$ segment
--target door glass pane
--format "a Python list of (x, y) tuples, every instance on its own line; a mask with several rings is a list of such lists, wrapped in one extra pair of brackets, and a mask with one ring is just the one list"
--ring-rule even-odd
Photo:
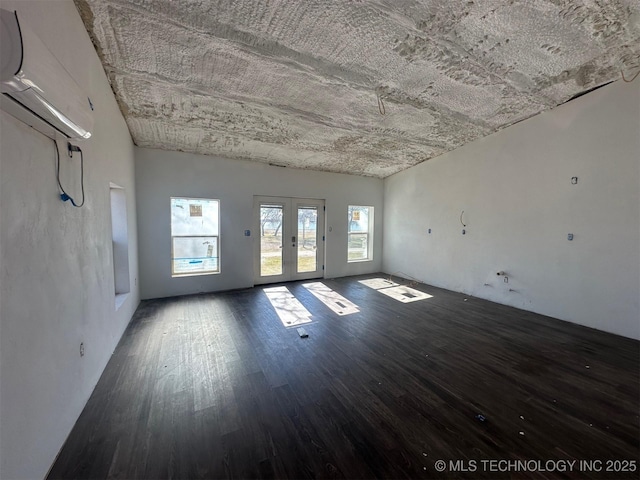
[(283, 245), (282, 240), (283, 218), (283, 205), (270, 205), (262, 204), (260, 208), (260, 276), (282, 275), (283, 271)]
[(297, 273), (312, 272), (317, 271), (317, 218), (318, 212), (317, 207), (298, 207), (297, 214), (298, 231), (297, 240)]

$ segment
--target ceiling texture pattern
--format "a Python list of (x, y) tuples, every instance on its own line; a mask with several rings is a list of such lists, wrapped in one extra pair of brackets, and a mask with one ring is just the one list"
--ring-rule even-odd
[(640, 2), (636, 0), (334, 0), (75, 0), (108, 76), (135, 143), (139, 146), (251, 160), (277, 165), (378, 177), (382, 178), (439, 155), (563, 103), (585, 91), (611, 81), (634, 75), (640, 68)]

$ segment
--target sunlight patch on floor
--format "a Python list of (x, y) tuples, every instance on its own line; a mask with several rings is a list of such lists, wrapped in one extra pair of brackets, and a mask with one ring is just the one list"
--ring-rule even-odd
[(361, 280), (358, 282), (403, 303), (407, 303), (432, 298), (432, 295), (420, 291), (407, 286), (403, 286), (383, 278), (375, 278), (371, 279)]
[(300, 325), (311, 322), (312, 315), (291, 293), (286, 286), (278, 287), (264, 288), (263, 290), (279, 317), (282, 323), (286, 327), (291, 327)]
[(359, 283), (371, 288), (377, 290), (384, 288), (393, 287), (399, 286), (399, 284), (388, 280), (383, 278), (372, 278), (370, 279), (360, 280)]
[(378, 291), (388, 296), (404, 303), (408, 303), (420, 300), (431, 298), (433, 296), (428, 294), (412, 288), (405, 286), (398, 286), (394, 287), (379, 289)]
[(338, 315), (347, 315), (360, 312), (358, 306), (354, 304), (321, 282), (315, 282), (302, 285), (307, 289), (317, 298)]

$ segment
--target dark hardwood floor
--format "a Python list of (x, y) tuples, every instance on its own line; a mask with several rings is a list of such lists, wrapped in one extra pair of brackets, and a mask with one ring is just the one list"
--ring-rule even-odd
[[(345, 316), (335, 314), (298, 282), (285, 284), (313, 315), (313, 322), (303, 326), (310, 336), (304, 339), (283, 326), (261, 288), (142, 302), (51, 471), (49, 479), (96, 478), (157, 479), (166, 478), (637, 478), (640, 450), (640, 342), (425, 285), (415, 286), (434, 297), (403, 304), (357, 282), (366, 276), (322, 281), (359, 307), (361, 312)], [(444, 472), (437, 471), (437, 459), (446, 461)], [(507, 464), (499, 460), (521, 460), (520, 464)]]

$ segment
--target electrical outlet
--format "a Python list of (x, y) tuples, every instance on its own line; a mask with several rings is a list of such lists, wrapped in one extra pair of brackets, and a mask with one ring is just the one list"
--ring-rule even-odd
[(83, 342), (81, 342), (80, 345), (80, 356), (83, 357), (85, 353), (85, 347)]

